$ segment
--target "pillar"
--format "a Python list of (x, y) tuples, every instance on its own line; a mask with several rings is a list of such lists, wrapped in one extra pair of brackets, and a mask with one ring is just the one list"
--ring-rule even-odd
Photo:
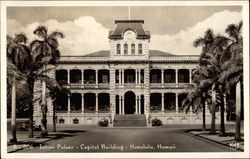
[(136, 68), (135, 73), (135, 84), (138, 84), (138, 70)]
[(82, 98), (82, 103), (81, 112), (84, 113), (84, 93), (81, 94)]
[(162, 106), (161, 111), (164, 112), (165, 105), (164, 104), (164, 93), (162, 93), (161, 96), (161, 100)]
[(139, 81), (138, 81), (140, 85), (141, 83), (141, 69), (139, 69), (138, 72), (139, 77)]
[(122, 114), (125, 114), (125, 106), (124, 101), (124, 97), (123, 95), (122, 102)]
[(96, 110), (95, 110), (97, 114), (98, 112), (98, 93), (96, 93)]
[(139, 97), (138, 101), (139, 99), (139, 110), (138, 114), (141, 114), (141, 95), (137, 97)]
[(136, 99), (135, 103), (136, 103), (135, 107), (136, 111), (135, 109), (135, 114), (138, 114), (138, 96), (136, 96), (136, 97), (135, 101)]
[(189, 83), (192, 83), (192, 69), (190, 69), (189, 72)]
[(82, 85), (84, 85), (84, 70), (81, 70), (82, 80)]
[(121, 78), (122, 80), (121, 75), (122, 77), (121, 69), (119, 69), (119, 84), (122, 84)]
[(176, 78), (176, 86), (178, 83), (178, 69), (175, 70), (176, 76), (175, 80)]
[(122, 96), (119, 96), (119, 114), (122, 114)]
[(176, 93), (176, 113), (178, 113), (178, 93)]
[(164, 82), (164, 69), (161, 69), (161, 83), (163, 86)]
[(120, 70), (122, 71), (122, 78), (121, 76), (122, 80), (122, 84), (124, 84), (124, 69)]
[(98, 83), (98, 70), (95, 70), (96, 76), (96, 86)]
[(70, 84), (70, 70), (67, 70), (67, 76), (68, 84)]
[(70, 95), (68, 95), (68, 113), (70, 113), (70, 104), (71, 106), (70, 99)]

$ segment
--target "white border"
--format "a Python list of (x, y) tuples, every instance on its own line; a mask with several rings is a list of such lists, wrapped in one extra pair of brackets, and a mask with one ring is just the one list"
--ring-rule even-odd
[[(78, 1), (69, 1), (71, 2), (63, 1), (1, 1), (1, 69), (1, 135), (1, 156), (4, 158), (73, 158), (118, 158), (161, 158), (209, 158), (249, 158), (249, 91), (249, 18), (249, 1), (86, 1), (82, 2)], [(116, 153), (26, 153), (7, 153), (7, 129), (6, 98), (6, 53), (6, 8), (10, 6), (41, 6), (86, 6), (204, 6), (202, 5), (217, 6), (222, 6), (239, 5), (243, 7), (243, 24), (244, 54), (244, 91), (244, 128), (245, 152), (239, 152), (213, 153), (213, 155), (210, 153), (180, 153), (182, 152), (174, 153)]]

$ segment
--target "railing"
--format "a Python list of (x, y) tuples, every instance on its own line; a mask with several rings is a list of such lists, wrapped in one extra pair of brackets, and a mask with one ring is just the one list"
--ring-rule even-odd
[(190, 84), (188, 83), (176, 83), (178, 84), (174, 83), (162, 83), (164, 84), (160, 83), (150, 83), (150, 87), (153, 88), (185, 88)]
[(72, 83), (68, 85), (65, 87), (73, 89), (85, 88), (89, 89), (98, 88), (107, 88), (108, 89), (110, 84), (108, 83), (102, 83), (94, 84), (96, 83), (91, 83), (85, 84), (87, 83), (83, 84), (76, 83)]
[(124, 87), (129, 88), (133, 87), (131, 88), (138, 87), (144, 87), (144, 83), (139, 84), (133, 83), (128, 83), (120, 84), (116, 83), (115, 86), (118, 87)]
[[(100, 88), (105, 89), (109, 89), (110, 85), (109, 83), (97, 83), (99, 84), (92, 83), (86, 84), (72, 83), (65, 87), (73, 89), (85, 88), (88, 89)], [(185, 88), (190, 84), (188, 83), (162, 83), (150, 83), (150, 88)], [(145, 84), (144, 83), (138, 84), (132, 83), (128, 83), (120, 84), (116, 83), (115, 86), (116, 87), (123, 87), (127, 88), (144, 87)]]

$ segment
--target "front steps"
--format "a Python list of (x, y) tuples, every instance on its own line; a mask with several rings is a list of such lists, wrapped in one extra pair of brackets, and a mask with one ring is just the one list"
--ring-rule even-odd
[(127, 114), (123, 115), (115, 115), (114, 120), (114, 127), (145, 127), (146, 125), (146, 118), (144, 114)]

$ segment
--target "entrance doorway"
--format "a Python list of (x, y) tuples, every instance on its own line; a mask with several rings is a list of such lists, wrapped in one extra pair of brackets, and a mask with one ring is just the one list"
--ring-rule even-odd
[(127, 91), (129, 92), (126, 92), (124, 98), (125, 96), (125, 102), (124, 100), (125, 108), (125, 114), (134, 114), (135, 112), (135, 104), (136, 106), (135, 99), (135, 93), (131, 91)]

